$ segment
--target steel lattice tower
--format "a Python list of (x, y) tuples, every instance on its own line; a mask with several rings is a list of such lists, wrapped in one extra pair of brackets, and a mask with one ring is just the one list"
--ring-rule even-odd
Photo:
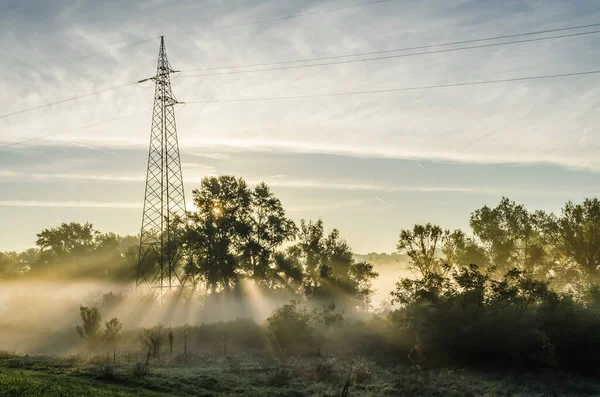
[(141, 81), (155, 80), (155, 91), (148, 160), (144, 205), (137, 270), (137, 285), (146, 284), (153, 288), (159, 288), (161, 292), (183, 286), (185, 280), (179, 271), (183, 248), (176, 238), (177, 230), (176, 224), (185, 226), (187, 222), (184, 190), (176, 126), (174, 106), (179, 103), (172, 92), (170, 76), (174, 71), (167, 59), (164, 37), (161, 36), (156, 76)]

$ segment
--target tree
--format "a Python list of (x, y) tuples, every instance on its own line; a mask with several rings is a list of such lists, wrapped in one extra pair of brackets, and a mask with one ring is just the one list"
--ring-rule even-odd
[(43, 253), (59, 256), (67, 254), (80, 254), (89, 252), (94, 246), (94, 238), (98, 232), (94, 230), (92, 224), (88, 222), (83, 224), (72, 222), (70, 223), (62, 223), (59, 227), (42, 230), (37, 236), (36, 244)]
[(266, 282), (274, 281), (271, 272), (277, 250), (284, 242), (294, 240), (297, 228), (294, 222), (286, 217), (285, 211), (279, 199), (272, 192), (264, 182), (257, 185), (252, 192), (251, 208), (250, 212), (245, 212), (246, 218), (242, 220), (244, 227), (243, 239), (240, 245), (242, 266), (246, 273), (250, 275), (255, 281)]
[(309, 355), (319, 353), (321, 346), (321, 342), (314, 324), (313, 318), (309, 312), (304, 307), (300, 307), (296, 301), (293, 301), (274, 311), (266, 321), (266, 327), (267, 335), (273, 347), (282, 359), (286, 359), (288, 355)]
[(406, 229), (401, 231), (396, 249), (401, 253), (405, 253), (410, 257), (409, 267), (420, 273), (423, 278), (433, 274), (446, 274), (450, 267), (445, 265), (448, 263), (439, 255), (440, 251), (444, 247), (446, 256), (450, 259), (454, 260), (457, 255), (456, 251), (464, 246), (461, 232), (456, 231), (452, 234), (449, 230), (444, 231), (441, 227), (429, 223), (425, 225), (415, 225), (412, 230)]
[(502, 273), (514, 266), (532, 274), (541, 275), (546, 275), (553, 265), (552, 260), (548, 254), (551, 243), (550, 236), (547, 232), (547, 224), (551, 221), (551, 217), (540, 211), (531, 214), (523, 205), (519, 205), (507, 198), (503, 198), (496, 208), (483, 207), (472, 214), (470, 220), (470, 225), (475, 235), (483, 244), (492, 265)]
[(571, 201), (567, 202), (563, 209), (560, 217), (558, 218), (555, 229), (558, 234), (558, 245), (561, 253), (568, 259), (576, 263), (585, 274), (592, 278), (598, 278), (598, 267), (600, 264), (600, 201), (596, 198), (591, 199), (587, 198), (580, 204), (575, 204)]
[[(214, 292), (221, 288), (227, 291), (237, 286), (240, 277), (248, 277), (267, 286), (273, 287), (282, 281), (280, 271), (287, 268), (278, 250), (287, 241), (293, 240), (297, 229), (293, 221), (287, 218), (281, 202), (270, 190), (266, 184), (261, 183), (251, 190), (243, 179), (225, 175), (224, 176), (205, 178), (202, 182), (200, 189), (194, 191), (194, 202), (199, 211), (190, 215), (191, 227), (189, 242), (194, 251), (195, 267), (191, 270), (197, 278), (205, 282), (208, 288)], [(283, 266), (278, 268), (277, 263)]]
[(109, 321), (105, 322), (104, 339), (109, 342), (111, 342), (117, 339), (123, 326), (119, 319), (115, 317)]
[(0, 252), (0, 277), (7, 278), (13, 278), (22, 275), (23, 271), (23, 268), (19, 260), (19, 255), (15, 252)]
[(326, 236), (322, 220), (315, 221), (317, 222), (301, 220), (297, 244), (289, 248), (287, 254), (290, 261), (295, 264), (294, 269), (302, 269), (303, 275), (303, 285), (305, 294), (312, 298), (330, 301), (335, 301), (342, 307), (346, 304), (351, 307), (368, 305), (371, 288), (371, 280), (378, 276), (369, 264), (356, 264), (352, 251), (346, 242), (340, 236), (339, 230), (334, 229)]
[(131, 281), (135, 276), (135, 266), (137, 259), (139, 237), (131, 236), (120, 236), (113, 233), (101, 233), (93, 228), (92, 224), (88, 222), (84, 224), (73, 222), (69, 223), (62, 223), (59, 227), (45, 229), (38, 233), (36, 243), (39, 249), (31, 249), (21, 254), (19, 258), (24, 272), (47, 277), (70, 277), (102, 278), (116, 281)]
[(248, 226), (243, 224), (243, 219), (248, 218), (252, 199), (250, 190), (243, 179), (237, 179), (232, 176), (225, 175), (217, 177), (210, 177), (202, 180), (200, 189), (193, 191), (194, 203), (198, 210), (190, 215), (191, 226), (189, 244), (194, 249), (195, 268), (191, 269), (194, 275), (202, 280), (213, 293), (220, 287), (228, 290), (236, 285), (239, 272), (239, 258), (236, 250), (239, 246), (241, 238), (249, 233)]
[(356, 297), (362, 309), (369, 309), (371, 305), (371, 296), (374, 291), (372, 287), (373, 279), (377, 278), (380, 275), (374, 271), (372, 264), (363, 261), (361, 262), (356, 262), (351, 265), (349, 271), (349, 276), (355, 286), (356, 293)]
[(489, 264), (484, 248), (479, 245), (475, 239), (466, 236), (464, 232), (460, 230), (456, 230), (452, 232), (446, 230), (442, 239), (441, 252), (445, 263), (452, 267), (469, 265), (474, 264), (484, 268), (488, 268)]
[(91, 342), (97, 338), (99, 329), (101, 324), (101, 316), (98, 308), (89, 308), (84, 306), (80, 306), (80, 314), (82, 321), (82, 326), (77, 326), (76, 330), (80, 337)]
[(148, 329), (145, 329), (141, 337), (142, 341), (149, 349), (151, 351), (154, 358), (160, 358), (160, 349), (164, 336), (163, 334), (164, 326), (161, 324)]

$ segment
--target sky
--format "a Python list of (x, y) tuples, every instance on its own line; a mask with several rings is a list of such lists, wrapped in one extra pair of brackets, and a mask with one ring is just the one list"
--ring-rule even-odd
[[(279, 197), (293, 220), (323, 218), (326, 229), (338, 228), (355, 252), (393, 252), (400, 230), (430, 221), (446, 228), (468, 230), (469, 214), (485, 205), (494, 206), (504, 195), (532, 209), (559, 212), (565, 202), (600, 195), (599, 74), (409, 91), (383, 92), (359, 95), (238, 102), (227, 101), (248, 98), (300, 96), (451, 84), (592, 71), (600, 69), (600, 33), (440, 53), (444, 49), (600, 30), (600, 26), (508, 39), (439, 47), (435, 44), (600, 23), (600, 11), (595, 0), (387, 0), (268, 1), (244, 0), (155, 0), (147, 1), (0, 1), (0, 146), (35, 138), (31, 142), (0, 148), (0, 250), (21, 250), (35, 245), (35, 233), (63, 222), (92, 222), (96, 229), (124, 234), (140, 233), (153, 95), (153, 82), (131, 84), (155, 74), (159, 37), (164, 34), (170, 65), (183, 72), (173, 75), (173, 90), (179, 101), (176, 116), (187, 202), (204, 177), (230, 173), (253, 184), (265, 181)], [(214, 73), (260, 69), (266, 67), (236, 67), (423, 46), (422, 49), (321, 61), (315, 63), (437, 51), (429, 54), (301, 68), (218, 75)], [(25, 112), (20, 111), (126, 84), (128, 86)], [(283, 65), (308, 65), (315, 61)]]

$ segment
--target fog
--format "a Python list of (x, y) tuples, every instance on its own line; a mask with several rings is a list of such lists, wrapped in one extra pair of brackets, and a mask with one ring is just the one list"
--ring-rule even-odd
[[(268, 294), (249, 281), (242, 282), (241, 294), (237, 297), (223, 294), (207, 295), (200, 292), (187, 290), (161, 296), (130, 284), (84, 281), (38, 281), (29, 280), (20, 282), (1, 282), (0, 287), (0, 350), (22, 353), (62, 354), (74, 351), (80, 341), (75, 331), (76, 326), (81, 325), (80, 306), (97, 307), (100, 311), (103, 323), (115, 317), (122, 321), (124, 331), (133, 331), (161, 324), (167, 327), (176, 327), (224, 322), (239, 319), (250, 319), (260, 324), (264, 322), (274, 310), (293, 300), (303, 300), (291, 292), (282, 291), (276, 294)], [(372, 300), (373, 311), (389, 305), (390, 293), (399, 277), (408, 277), (410, 273), (393, 262), (378, 264), (374, 269), (380, 274), (373, 284), (375, 290)]]

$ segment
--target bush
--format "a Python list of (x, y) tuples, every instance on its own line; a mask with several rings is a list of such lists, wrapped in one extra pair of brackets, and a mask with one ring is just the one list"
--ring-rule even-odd
[(268, 382), (270, 386), (281, 387), (286, 386), (290, 383), (292, 376), (291, 372), (289, 368), (285, 366), (279, 366), (274, 372), (271, 376)]
[(319, 353), (321, 349), (321, 338), (314, 326), (311, 315), (305, 308), (301, 308), (295, 300), (276, 310), (273, 313), (266, 321), (266, 328), (268, 336), (273, 347), (280, 357), (284, 358), (290, 355), (314, 355)]
[(226, 357), (226, 361), (230, 372), (237, 374), (241, 373), (241, 363), (235, 356), (229, 355)]
[(141, 338), (143, 342), (152, 354), (153, 358), (157, 358), (160, 359), (160, 350), (164, 336), (163, 334), (164, 326), (162, 325), (158, 325), (149, 329), (145, 329)]
[(92, 341), (97, 337), (98, 333), (101, 323), (101, 316), (98, 308), (89, 308), (81, 305), (80, 310), (80, 314), (82, 321), (82, 326), (77, 326), (76, 330), (80, 337), (86, 340)]
[(317, 362), (315, 370), (316, 379), (319, 381), (325, 381), (329, 379), (333, 373), (333, 364), (332, 360), (322, 360)]
[[(511, 270), (497, 280), (473, 265), (453, 270), (448, 276), (433, 275), (417, 280), (404, 279), (399, 282), (392, 296), (401, 307), (390, 315), (398, 332), (404, 334), (412, 346), (418, 347), (419, 362), (431, 365), (458, 365), (478, 367), (485, 366), (495, 367), (556, 368), (587, 371), (598, 366), (600, 359), (595, 353), (600, 347), (600, 316), (597, 312), (587, 309), (584, 303), (565, 293), (560, 294), (550, 290), (548, 282), (540, 281), (518, 270)], [(417, 352), (410, 352), (412, 358)]]
[(372, 368), (370, 364), (363, 358), (355, 360), (352, 367), (352, 375), (354, 382), (359, 384), (367, 382), (372, 376)]
[(105, 322), (104, 339), (110, 343), (118, 338), (123, 326), (119, 319), (115, 317), (109, 321)]
[(98, 378), (102, 380), (111, 380), (115, 379), (115, 370), (113, 366), (108, 363), (103, 363), (100, 367), (98, 371)]
[(149, 368), (146, 364), (141, 362), (136, 362), (133, 368), (133, 377), (138, 378), (142, 378), (149, 374)]

